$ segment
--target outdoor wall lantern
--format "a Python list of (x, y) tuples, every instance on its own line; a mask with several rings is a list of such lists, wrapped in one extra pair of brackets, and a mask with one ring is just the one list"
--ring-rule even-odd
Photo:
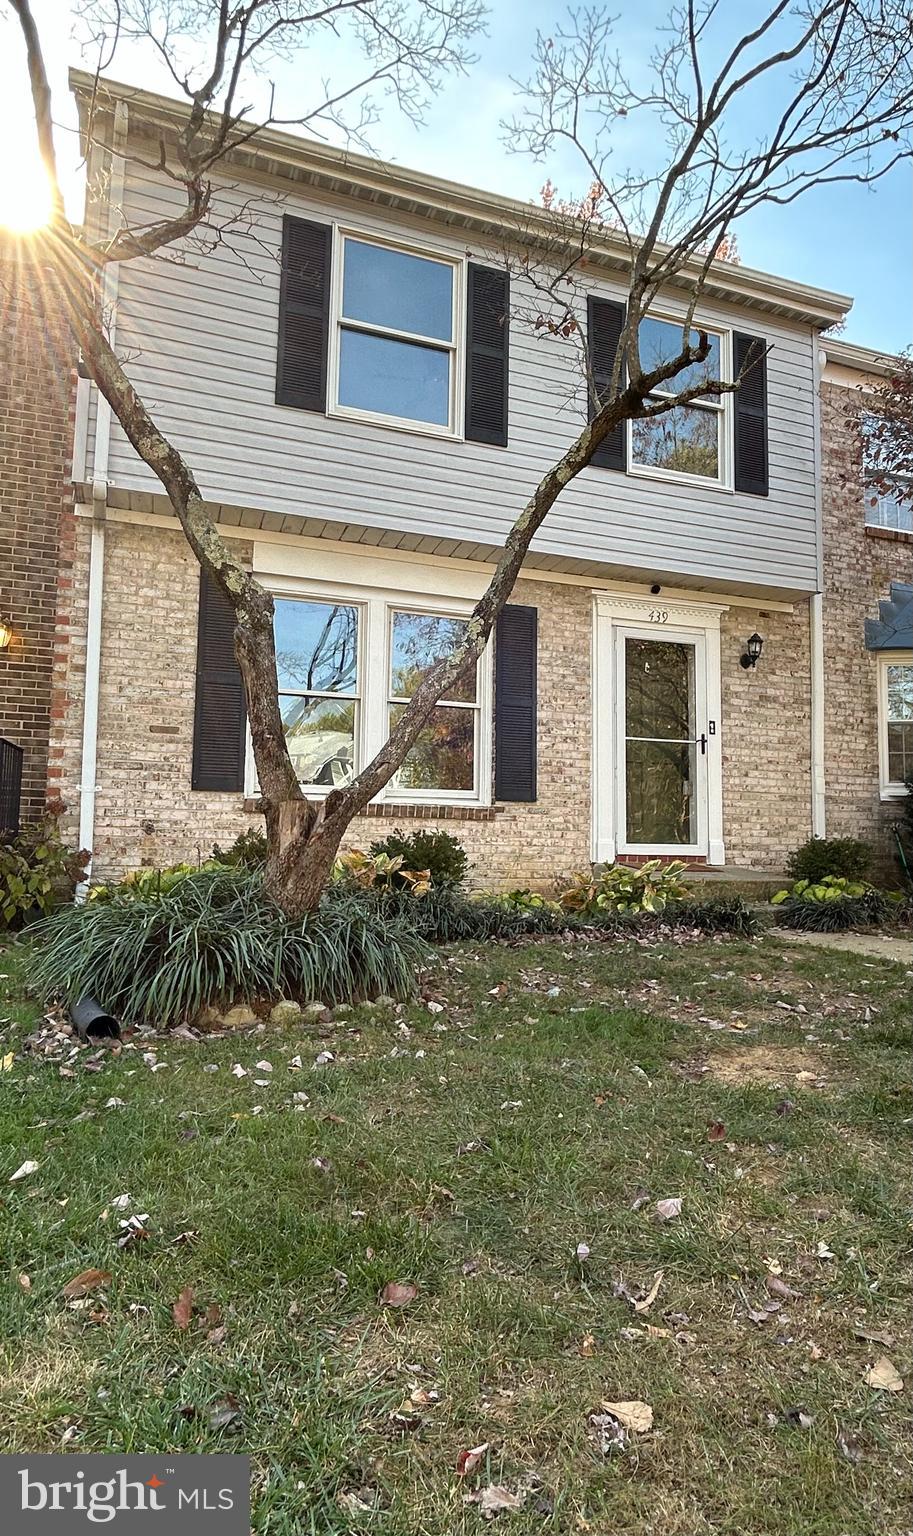
[(10, 645), (13, 638), (13, 631), (9, 624), (0, 618), (0, 650), (6, 649)]
[(746, 651), (740, 658), (742, 668), (747, 669), (754, 668), (760, 658), (764, 642), (761, 636), (756, 631), (748, 639), (746, 643)]

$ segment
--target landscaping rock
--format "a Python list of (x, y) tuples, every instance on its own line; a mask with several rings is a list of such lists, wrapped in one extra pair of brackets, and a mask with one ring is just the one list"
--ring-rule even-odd
[(271, 1010), (269, 1018), (272, 1024), (283, 1026), (290, 1026), (300, 1024), (302, 1017), (302, 1010), (300, 1004), (292, 1000), (282, 999), (275, 1004)]
[(304, 1021), (308, 1023), (314, 1023), (322, 1020), (328, 1013), (325, 1004), (319, 1001), (314, 1001), (304, 1006), (301, 1010), (301, 1016)]
[(258, 1022), (257, 1016), (248, 1005), (240, 1004), (235, 1006), (220, 1016), (221, 1026), (228, 1029), (239, 1029), (252, 1026)]

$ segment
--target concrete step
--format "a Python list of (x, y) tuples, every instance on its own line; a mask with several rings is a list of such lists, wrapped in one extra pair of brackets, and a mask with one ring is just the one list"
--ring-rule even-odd
[(729, 896), (740, 895), (753, 904), (767, 903), (774, 894), (791, 884), (788, 874), (734, 866), (712, 867), (697, 867), (688, 868), (683, 877), (696, 894), (711, 896)]

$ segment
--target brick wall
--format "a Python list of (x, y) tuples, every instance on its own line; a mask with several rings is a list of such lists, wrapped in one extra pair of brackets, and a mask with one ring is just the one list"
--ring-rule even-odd
[[(207, 854), (215, 840), (224, 844), (257, 819), (238, 794), (190, 793), (198, 580), (198, 567), (180, 533), (137, 524), (109, 523), (107, 530), (98, 758), (96, 875), (116, 875), (145, 862), (160, 864)], [(520, 581), (515, 598), (539, 609), (539, 800), (533, 805), (507, 805), (472, 813), (471, 820), (422, 812), (419, 823), (402, 811), (357, 819), (347, 841), (364, 846), (396, 826), (441, 825), (459, 835), (474, 862), (478, 882), (494, 886), (544, 882), (588, 864), (591, 844), (591, 685), (592, 598), (589, 587)], [(808, 626), (804, 605), (791, 615), (770, 614), (759, 608), (732, 608), (722, 621), (723, 731), (727, 851), (731, 862), (775, 868), (809, 830)], [(51, 762), (71, 807), (69, 824), (75, 831), (84, 669), (89, 522), (78, 518), (70, 656), (62, 718), (55, 725)], [(746, 672), (738, 664), (747, 637), (756, 628), (765, 638), (765, 653), (756, 671)]]
[(0, 617), (11, 624), (15, 635), (9, 648), (0, 651), (0, 734), (23, 746), (22, 819), (38, 817), (46, 803), (48, 743), (54, 681), (56, 616), (59, 593), (66, 593), (74, 535), (69, 483), (74, 348), (50, 272), (34, 259), (26, 242), (0, 241)]
[(873, 843), (889, 866), (892, 858), (889, 825), (898, 818), (898, 802), (881, 802), (879, 782), (876, 654), (864, 649), (864, 620), (878, 615), (878, 600), (888, 598), (891, 580), (913, 581), (913, 538), (902, 533), (883, 537), (880, 530), (865, 529), (860, 438), (853, 425), (854, 394), (846, 387), (825, 383), (822, 387), (822, 498), (824, 573), (825, 699), (825, 752), (828, 835), (858, 837)]

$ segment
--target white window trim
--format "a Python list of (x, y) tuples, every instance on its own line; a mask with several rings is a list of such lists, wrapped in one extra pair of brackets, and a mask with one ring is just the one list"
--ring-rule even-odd
[[(465, 311), (465, 259), (346, 225), (334, 223), (331, 275), (327, 390), (328, 416), (338, 419), (369, 423), (401, 431), (461, 442), (464, 437)], [(341, 405), (338, 400), (339, 368), (345, 242), (348, 238), (450, 266), (453, 272), (453, 326), (451, 343), (361, 322), (345, 321), (346, 327), (432, 347), (450, 353), (450, 418), (447, 426)]]
[(907, 791), (902, 781), (891, 780), (888, 775), (887, 722), (887, 669), (889, 665), (913, 666), (913, 651), (907, 650), (886, 651), (877, 652), (878, 662), (877, 706), (880, 795), (882, 802), (904, 797)]
[[(463, 619), (471, 614), (476, 600), (449, 596), (438, 598), (426, 593), (290, 577), (261, 578), (275, 597), (350, 604), (360, 608), (357, 696), (359, 704), (356, 732), (356, 773), (370, 762), (387, 738), (387, 713), (389, 700), (391, 616), (394, 609)], [(391, 781), (375, 798), (375, 802), (393, 805), (426, 804), (464, 806), (489, 806), (492, 802), (493, 691), (492, 682), (492, 647), (489, 643), (478, 664), (477, 704), (476, 711), (475, 756), (475, 787), (472, 791), (404, 790)], [(244, 793), (251, 798), (260, 794), (248, 726)], [(331, 791), (328, 786), (302, 786), (310, 799), (321, 800)]]
[[(626, 455), (627, 473), (633, 476), (732, 492), (734, 455), (732, 393), (723, 391), (718, 402), (704, 402), (703, 408), (711, 410), (720, 417), (721, 427), (719, 435), (719, 472), (716, 477), (704, 476), (637, 463), (633, 457), (633, 421), (626, 422)], [(723, 382), (732, 379), (732, 330), (720, 325), (692, 321), (692, 329), (703, 329), (720, 340), (720, 364)], [(687, 316), (664, 310), (651, 310), (645, 318), (654, 319), (681, 327)], [(700, 402), (693, 402), (700, 408)]]

